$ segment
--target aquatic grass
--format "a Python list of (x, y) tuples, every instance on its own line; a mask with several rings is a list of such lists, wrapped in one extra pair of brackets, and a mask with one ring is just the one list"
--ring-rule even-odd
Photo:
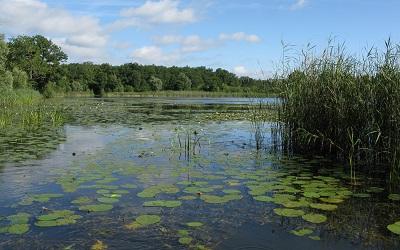
[(280, 132), (278, 136), (282, 139), (284, 151), (302, 153), (324, 155), (336, 158), (348, 166), (352, 184), (357, 182), (356, 171), (367, 171), (384, 172), (389, 182), (394, 183), (400, 183), (400, 45), (394, 45), (390, 39), (386, 43), (385, 51), (381, 52), (374, 48), (367, 51), (364, 56), (358, 57), (348, 54), (344, 45), (333, 46), (332, 41), (320, 54), (311, 46), (301, 51), (300, 58), (294, 58), (299, 63), (293, 64), (290, 56), (284, 55), (283, 73), (279, 80), (282, 87), (282, 100), (279, 112), (279, 122), (277, 126)]

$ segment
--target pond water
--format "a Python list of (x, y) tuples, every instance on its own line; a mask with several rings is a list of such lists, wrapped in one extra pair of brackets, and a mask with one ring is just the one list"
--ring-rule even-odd
[[(44, 128), (25, 131), (12, 131), (2, 134), (0, 145), (0, 249), (255, 249), (400, 249), (400, 236), (388, 230), (387, 226), (400, 220), (400, 196), (389, 191), (379, 179), (359, 177), (360, 185), (350, 186), (346, 168), (317, 156), (305, 158), (298, 156), (284, 157), (274, 150), (271, 130), (273, 123), (263, 123), (264, 149), (256, 151), (248, 107), (259, 100), (220, 98), (212, 99), (120, 98), (98, 99), (77, 98), (61, 100), (71, 119), (61, 128)], [(275, 103), (275, 99), (264, 99), (263, 103)]]

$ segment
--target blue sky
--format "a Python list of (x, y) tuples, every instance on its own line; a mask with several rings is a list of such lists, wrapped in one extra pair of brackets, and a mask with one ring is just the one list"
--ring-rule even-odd
[(360, 53), (364, 48), (374, 46), (382, 48), (386, 39), (390, 36), (396, 42), (400, 42), (400, 31), (398, 27), (400, 20), (400, 0), (233, 0), (68, 0), (0, 0), (0, 32), (10, 37), (20, 34), (41, 34), (50, 38), (67, 52), (71, 62), (93, 61), (97, 63), (109, 62), (115, 65), (130, 62), (146, 64), (189, 66), (205, 66), (213, 68), (224, 68), (237, 74), (261, 77), (260, 68), (269, 76), (275, 69), (274, 65), (279, 62), (282, 50), (281, 41), (295, 45), (294, 54), (309, 43), (323, 49), (330, 37), (335, 37), (338, 42), (345, 42), (350, 53)]

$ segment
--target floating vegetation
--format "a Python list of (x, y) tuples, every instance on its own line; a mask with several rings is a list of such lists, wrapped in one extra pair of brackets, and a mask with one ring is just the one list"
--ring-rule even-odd
[(231, 201), (238, 200), (242, 199), (243, 197), (242, 195), (234, 194), (230, 194), (222, 196), (212, 195), (201, 195), (201, 197), (200, 197), (204, 202), (208, 203), (217, 204), (226, 203)]
[(188, 226), (191, 227), (202, 227), (203, 225), (203, 223), (199, 222), (190, 222), (185, 224)]
[(190, 237), (181, 237), (183, 238), (179, 238), (179, 243), (183, 245), (189, 245), (192, 241), (193, 239)]
[(254, 196), (253, 199), (258, 201), (265, 202), (274, 202), (274, 198), (269, 196)]
[(178, 207), (182, 205), (182, 203), (181, 201), (165, 200), (159, 200), (155, 201), (148, 201), (143, 203), (143, 206), (146, 207), (160, 207), (173, 208)]
[(196, 196), (188, 195), (186, 196), (182, 196), (177, 199), (184, 200), (195, 200), (198, 198)]
[(133, 184), (122, 184), (124, 185), (120, 185), (120, 187), (129, 189), (133, 189), (137, 188), (137, 185)]
[(98, 240), (92, 245), (91, 250), (104, 250), (108, 249), (108, 246), (101, 241), (99, 240)]
[(389, 199), (393, 201), (400, 201), (400, 194), (389, 194), (388, 196), (388, 200)]
[(161, 221), (161, 217), (157, 215), (140, 215), (131, 223), (125, 226), (128, 229), (133, 230), (137, 229), (151, 225), (159, 223)]
[(320, 214), (309, 213), (311, 214), (306, 214), (302, 216), (303, 219), (309, 222), (316, 224), (322, 223), (326, 221), (327, 219), (328, 218), (324, 215)]
[(400, 221), (399, 221), (397, 222), (396, 222), (393, 224), (388, 225), (387, 228), (387, 229), (393, 233), (400, 235)]
[(286, 208), (276, 208), (273, 210), (277, 215), (287, 217), (299, 217), (304, 215), (305, 214), (303, 210), (299, 210)]
[(315, 203), (310, 203), (310, 207), (316, 209), (327, 211), (332, 211), (337, 209), (337, 205), (331, 204)]
[(92, 201), (93, 200), (88, 197), (80, 197), (70, 202), (73, 204), (77, 204), (80, 205), (84, 204), (88, 204), (92, 202)]
[(63, 197), (65, 195), (61, 194), (54, 194), (48, 193), (50, 194), (39, 194), (25, 197), (18, 203), (19, 205), (28, 206), (33, 204), (33, 202), (44, 203), (49, 202), (50, 200), (50, 199)]
[(145, 198), (152, 198), (157, 197), (155, 196), (162, 193), (171, 194), (175, 194), (179, 192), (179, 188), (173, 185), (165, 184), (160, 184), (158, 185), (152, 186), (143, 190), (143, 191), (137, 194), (138, 197)]
[(29, 230), (29, 225), (28, 223), (31, 216), (30, 214), (21, 212), (14, 215), (11, 215), (7, 217), (8, 223), (9, 224), (3, 227), (0, 226), (0, 233), (4, 233), (13, 234), (19, 235), (27, 233)]
[(113, 205), (109, 204), (93, 204), (91, 205), (87, 205), (81, 206), (80, 205), (79, 210), (83, 211), (92, 212), (103, 212), (108, 211), (112, 209), (113, 209)]
[(115, 198), (107, 197), (101, 197), (96, 199), (98, 200), (98, 201), (102, 203), (107, 203), (111, 204), (114, 203), (119, 202), (119, 199)]
[(313, 233), (313, 230), (306, 228), (305, 229), (295, 230), (289, 231), (293, 234), (297, 236), (304, 236), (309, 235)]
[(75, 215), (74, 211), (66, 210), (54, 210), (56, 211), (52, 211), (47, 214), (43, 215), (37, 217), (37, 221), (35, 223), (36, 226), (41, 227), (48, 227), (63, 226), (68, 225), (75, 224), (77, 220), (81, 218), (81, 216), (79, 215)]
[(336, 204), (341, 203), (345, 200), (339, 198), (331, 197), (327, 198), (320, 198), (320, 200), (327, 203), (331, 203)]

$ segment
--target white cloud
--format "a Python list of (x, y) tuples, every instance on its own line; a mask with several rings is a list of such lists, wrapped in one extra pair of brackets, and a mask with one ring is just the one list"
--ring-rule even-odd
[(306, 6), (308, 2), (308, 0), (296, 0), (296, 2), (290, 6), (291, 11), (292, 10), (296, 10), (304, 8)]
[(178, 51), (166, 53), (160, 47), (154, 46), (145, 46), (135, 50), (132, 54), (134, 60), (140, 63), (145, 64), (156, 64), (171, 65), (175, 63), (181, 59), (181, 55)]
[(167, 35), (163, 36), (154, 38), (155, 43), (159, 45), (170, 45), (177, 44), (182, 52), (184, 53), (197, 52), (204, 51), (217, 46), (217, 41), (216, 41), (212, 39), (204, 39), (197, 35), (184, 36), (174, 35)]
[(161, 0), (157, 1), (146, 1), (143, 5), (138, 7), (126, 8), (121, 11), (121, 16), (122, 18), (116, 21), (108, 27), (112, 30), (115, 29), (120, 29), (133, 26), (136, 27), (145, 27), (150, 25), (165, 24), (185, 24), (195, 22), (197, 19), (194, 9), (190, 8), (179, 8), (180, 2), (179, 0)]
[(233, 73), (234, 73), (239, 76), (244, 76), (248, 75), (249, 72), (248, 71), (245, 66), (240, 65), (235, 67), (234, 66)]
[(0, 0), (0, 27), (6, 32), (11, 35), (22, 34), (31, 34), (38, 33), (50, 37), (68, 53), (72, 57), (91, 56), (85, 60), (94, 59), (103, 53), (108, 41), (108, 36), (104, 32), (100, 24), (98, 19), (88, 16), (76, 16), (63, 9), (50, 7), (45, 3), (39, 0)]
[(236, 32), (238, 33), (229, 34), (221, 33), (219, 37), (219, 39), (224, 41), (227, 40), (240, 41), (244, 41), (253, 43), (257, 43), (261, 41), (261, 40), (257, 35), (251, 34), (247, 34), (243, 32)]

